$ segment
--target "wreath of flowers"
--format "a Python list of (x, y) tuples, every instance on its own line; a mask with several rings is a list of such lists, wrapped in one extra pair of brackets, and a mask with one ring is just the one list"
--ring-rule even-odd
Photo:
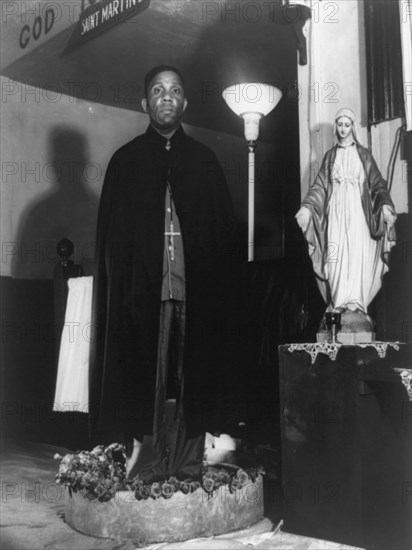
[(265, 473), (261, 466), (245, 470), (232, 464), (204, 465), (202, 473), (202, 481), (190, 479), (180, 480), (173, 476), (166, 480), (147, 483), (138, 476), (131, 480), (127, 479), (125, 467), (126, 460), (125, 447), (117, 442), (106, 447), (102, 445), (97, 446), (91, 451), (79, 451), (62, 456), (57, 453), (54, 458), (60, 460), (59, 470), (56, 476), (56, 482), (67, 487), (70, 493), (75, 492), (81, 492), (87, 498), (104, 502), (109, 501), (119, 491), (133, 491), (137, 500), (154, 499), (162, 498), (169, 499), (178, 491), (188, 495), (201, 487), (211, 498), (220, 486), (226, 485), (232, 493), (243, 488), (248, 484), (255, 482), (258, 476)]

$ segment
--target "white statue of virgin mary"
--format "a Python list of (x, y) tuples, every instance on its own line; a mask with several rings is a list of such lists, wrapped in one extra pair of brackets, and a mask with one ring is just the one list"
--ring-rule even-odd
[(336, 113), (333, 127), (334, 145), (325, 155), (319, 172), (296, 215), (296, 219), (306, 238), (318, 285), (329, 311), (341, 313), (341, 332), (362, 333), (368, 342), (367, 333), (373, 339), (373, 323), (367, 313), (367, 308), (381, 287), (383, 274), (388, 270), (388, 255), (396, 240), (394, 225), (397, 215), (386, 184), (370, 151), (359, 144), (356, 136), (355, 115), (350, 109), (344, 108)]

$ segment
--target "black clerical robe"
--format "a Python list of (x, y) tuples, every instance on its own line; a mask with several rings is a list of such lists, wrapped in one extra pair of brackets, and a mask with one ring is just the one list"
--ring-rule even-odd
[(188, 136), (180, 126), (172, 137), (170, 153), (165, 150), (166, 140), (150, 126), (147, 131), (118, 150), (108, 165), (100, 202), (97, 231), (97, 272), (94, 284), (93, 307), (93, 334), (90, 376), (90, 415), (92, 431), (128, 433), (137, 436), (152, 433), (156, 384), (156, 371), (163, 263), (166, 180), (170, 183), (182, 234), (185, 258), (186, 308), (187, 316), (184, 358), (184, 383), (183, 402), (188, 434), (195, 435), (207, 431), (222, 431), (236, 419), (236, 413), (227, 403), (236, 401), (229, 393), (236, 387), (237, 353), (236, 344), (239, 297), (240, 265), (236, 223), (231, 200), (224, 176), (215, 155), (210, 149)]

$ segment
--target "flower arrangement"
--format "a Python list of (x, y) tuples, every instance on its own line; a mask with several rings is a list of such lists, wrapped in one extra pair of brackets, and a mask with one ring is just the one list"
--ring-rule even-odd
[(97, 499), (101, 501), (107, 501), (111, 499), (118, 490), (122, 490), (126, 476), (125, 465), (125, 450), (124, 446), (117, 443), (114, 443), (106, 447), (102, 445), (97, 446), (91, 451), (81, 451), (71, 454), (67, 454), (63, 457), (57, 453), (54, 458), (61, 460), (56, 480), (58, 484), (67, 486), (70, 492), (82, 491), (89, 500)]
[(97, 446), (91, 451), (80, 451), (63, 456), (56, 454), (54, 459), (60, 459), (59, 471), (56, 475), (56, 483), (67, 486), (70, 493), (79, 491), (91, 500), (107, 501), (114, 497), (117, 491), (133, 491), (135, 498), (139, 500), (164, 498), (169, 499), (178, 491), (189, 495), (201, 487), (211, 498), (221, 485), (226, 485), (232, 493), (243, 488), (246, 484), (255, 482), (259, 475), (265, 473), (262, 467), (243, 469), (231, 464), (210, 465), (204, 464), (201, 480), (186, 479), (180, 480), (173, 476), (166, 480), (147, 483), (138, 476), (132, 480), (127, 479), (125, 467), (126, 457), (124, 445), (114, 443), (106, 447), (102, 445)]

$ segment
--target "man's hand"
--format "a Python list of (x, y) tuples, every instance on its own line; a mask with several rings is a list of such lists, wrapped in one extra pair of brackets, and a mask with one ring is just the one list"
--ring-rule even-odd
[(392, 227), (394, 224), (396, 219), (396, 215), (394, 214), (392, 210), (389, 205), (384, 204), (382, 208), (383, 217), (384, 221), (388, 226), (388, 228)]
[(307, 207), (304, 206), (300, 208), (300, 209), (295, 216), (296, 219), (298, 224), (302, 230), (304, 232), (305, 232), (309, 224), (311, 216), (311, 212), (310, 211)]

